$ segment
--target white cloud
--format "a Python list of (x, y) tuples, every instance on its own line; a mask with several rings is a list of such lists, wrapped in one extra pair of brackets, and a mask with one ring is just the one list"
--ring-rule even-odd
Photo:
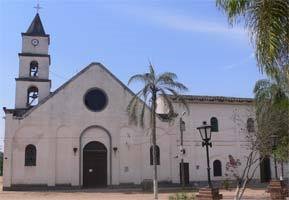
[(232, 37), (237, 38), (245, 38), (246, 34), (245, 29), (238, 27), (229, 27), (229, 25), (216, 22), (211, 21), (213, 20), (203, 19), (199, 19), (189, 16), (177, 13), (173, 13), (159, 8), (147, 7), (143, 7), (128, 5), (121, 11), (123, 11), (136, 17), (140, 17), (152, 23), (163, 26), (179, 31), (185, 31), (195, 33), (218, 34)]
[(204, 20), (198, 20), (190, 18), (191, 17), (176, 15), (160, 15), (155, 18), (155, 19), (159, 21), (161, 24), (165, 25), (170, 28), (172, 28), (176, 30), (194, 32), (204, 33), (215, 34), (234, 34), (231, 36), (243, 36), (245, 32), (244, 31), (243, 29), (237, 28), (230, 28), (218, 23), (216, 23)]
[(221, 67), (225, 70), (229, 70), (240, 67), (241, 66), (242, 66), (251, 60), (254, 59), (255, 54), (253, 53), (251, 53), (248, 57), (243, 60), (242, 60), (237, 63), (232, 64), (224, 66), (225, 67)]

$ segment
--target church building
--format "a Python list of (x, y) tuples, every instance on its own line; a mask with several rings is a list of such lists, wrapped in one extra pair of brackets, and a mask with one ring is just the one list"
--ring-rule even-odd
[[(150, 131), (148, 124), (143, 128), (130, 124), (126, 108), (135, 94), (103, 65), (96, 62), (91, 63), (54, 91), (51, 91), (51, 81), (49, 76), (51, 60), (49, 53), (50, 35), (46, 33), (38, 12), (27, 31), (22, 34), (22, 49), (19, 55), (19, 73), (16, 82), (15, 109), (4, 108), (5, 114), (4, 169), (3, 190), (10, 190), (40, 188), (68, 188), (126, 186), (139, 185), (153, 177), (152, 154)], [(245, 164), (245, 157), (247, 153), (245, 134), (255, 131), (253, 105), (253, 99), (232, 97), (185, 95), (190, 111), (182, 117), (186, 125), (183, 145), (184, 151), (180, 152), (180, 128), (179, 119), (184, 110), (178, 101), (174, 101), (175, 111), (178, 115), (174, 120), (169, 122), (160, 116), (157, 120), (157, 153), (158, 175), (160, 184), (180, 184), (180, 161), (184, 159), (185, 184), (198, 184), (205, 183), (207, 179), (206, 154), (197, 128), (205, 121), (212, 126), (212, 148), (210, 148), (210, 160), (212, 180), (218, 182), (233, 178), (226, 176), (226, 166), (229, 154), (241, 161), (241, 169)], [(269, 158), (264, 160), (254, 176), (257, 181), (268, 181), (273, 175), (274, 164)], [(158, 105), (159, 116), (164, 113), (165, 107), (159, 98)]]

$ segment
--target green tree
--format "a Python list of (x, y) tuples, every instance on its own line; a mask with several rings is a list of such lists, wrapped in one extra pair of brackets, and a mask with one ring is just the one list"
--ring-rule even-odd
[[(268, 153), (273, 153), (282, 160), (288, 158), (288, 130), (289, 119), (288, 115), (289, 109), (289, 27), (289, 0), (216, 0), (216, 4), (219, 9), (225, 12), (228, 18), (230, 25), (234, 25), (238, 23), (242, 23), (249, 33), (253, 45), (255, 49), (255, 54), (258, 65), (262, 72), (265, 71), (269, 78), (265, 80), (261, 80), (257, 82), (254, 89), (256, 106), (256, 118), (257, 120), (259, 140), (268, 139), (272, 134), (279, 136), (280, 140), (277, 149)], [(259, 152), (265, 154), (269, 152)]]
[(283, 68), (289, 65), (289, 0), (216, 0), (217, 7), (225, 12), (231, 25), (242, 22), (249, 33), (253, 44), (255, 48), (255, 53), (260, 69), (264, 71), (270, 76), (275, 74), (275, 68)]
[[(226, 164), (226, 171), (225, 176), (227, 176), (236, 179), (236, 187), (234, 196), (234, 200), (238, 200), (243, 199), (243, 196), (249, 184), (253, 179), (258, 168), (264, 157), (263, 155), (268, 155), (272, 152), (270, 150), (271, 145), (270, 140), (271, 142), (271, 137), (264, 137), (263, 132), (256, 131), (256, 127), (255, 122), (248, 127), (248, 119), (253, 119), (254, 115), (254, 108), (248, 107), (246, 110), (247, 114), (245, 116), (241, 113), (239, 109), (234, 109), (232, 117), (233, 122), (239, 127), (237, 131), (239, 135), (243, 135), (246, 142), (244, 148), (245, 146), (246, 153), (242, 155), (238, 158), (234, 158), (232, 155), (228, 155), (229, 160)], [(239, 159), (242, 159), (244, 162), (241, 163)]]
[(260, 152), (264, 155), (269, 153), (273, 153), (277, 157), (279, 161), (284, 161), (288, 160), (289, 152), (289, 138), (288, 140), (289, 132), (289, 99), (286, 94), (283, 83), (282, 76), (283, 75), (282, 71), (278, 78), (274, 79), (267, 79), (259, 80), (256, 84), (254, 90), (255, 95), (255, 99), (256, 117), (259, 135), (261, 135), (260, 139), (274, 135), (278, 136), (279, 140), (277, 144), (276, 149), (272, 152)]
[(156, 121), (157, 115), (156, 111), (157, 105), (157, 98), (161, 96), (166, 106), (168, 106), (169, 112), (169, 118), (172, 118), (175, 114), (173, 105), (172, 98), (177, 98), (178, 101), (182, 102), (185, 107), (186, 105), (185, 101), (179, 93), (188, 90), (181, 82), (176, 81), (177, 77), (176, 74), (169, 72), (163, 73), (159, 75), (156, 74), (152, 64), (150, 64), (148, 73), (141, 74), (137, 74), (131, 77), (128, 82), (128, 85), (136, 81), (142, 84), (142, 88), (131, 100), (127, 108), (128, 113), (130, 122), (140, 126), (144, 128), (144, 122), (146, 107), (148, 107), (150, 111), (149, 113), (150, 119), (149, 126), (151, 130), (152, 143), (153, 149), (153, 164), (154, 168), (153, 181), (154, 199), (158, 199), (158, 189), (157, 168), (156, 145)]

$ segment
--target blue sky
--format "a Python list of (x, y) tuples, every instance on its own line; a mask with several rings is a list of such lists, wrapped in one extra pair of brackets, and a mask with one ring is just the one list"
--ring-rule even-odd
[[(40, 14), (45, 30), (51, 37), (50, 53), (52, 60), (50, 71), (50, 78), (52, 82), (52, 91), (90, 63), (94, 61), (102, 63), (123, 82), (127, 83), (128, 78), (135, 73), (146, 72), (149, 59), (153, 64), (158, 72), (170, 71), (176, 73), (181, 81), (189, 88), (189, 94), (252, 97), (252, 91), (255, 81), (262, 77), (256, 65), (253, 48), (250, 44), (248, 35), (242, 27), (230, 27), (224, 14), (216, 8), (214, 0), (40, 0), (41, 9)], [(15, 82), (14, 78), (18, 76), (18, 54), (21, 50), (21, 33), (26, 31), (36, 13), (34, 7), (37, 0), (0, 0), (0, 62), (1, 76), (0, 105), (10, 108), (14, 108), (15, 88)], [(4, 120), (1, 118), (0, 125), (0, 150), (4, 135)], [(5, 114), (1, 110), (1, 117)]]

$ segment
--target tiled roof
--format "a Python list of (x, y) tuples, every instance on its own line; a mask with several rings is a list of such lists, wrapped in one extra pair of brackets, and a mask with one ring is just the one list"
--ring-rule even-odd
[[(252, 98), (246, 98), (234, 97), (216, 96), (210, 96), (192, 95), (182, 95), (182, 96), (185, 100), (189, 102), (204, 103), (250, 103), (248, 104), (253, 103), (254, 99)], [(176, 98), (175, 101), (178, 101)]]

